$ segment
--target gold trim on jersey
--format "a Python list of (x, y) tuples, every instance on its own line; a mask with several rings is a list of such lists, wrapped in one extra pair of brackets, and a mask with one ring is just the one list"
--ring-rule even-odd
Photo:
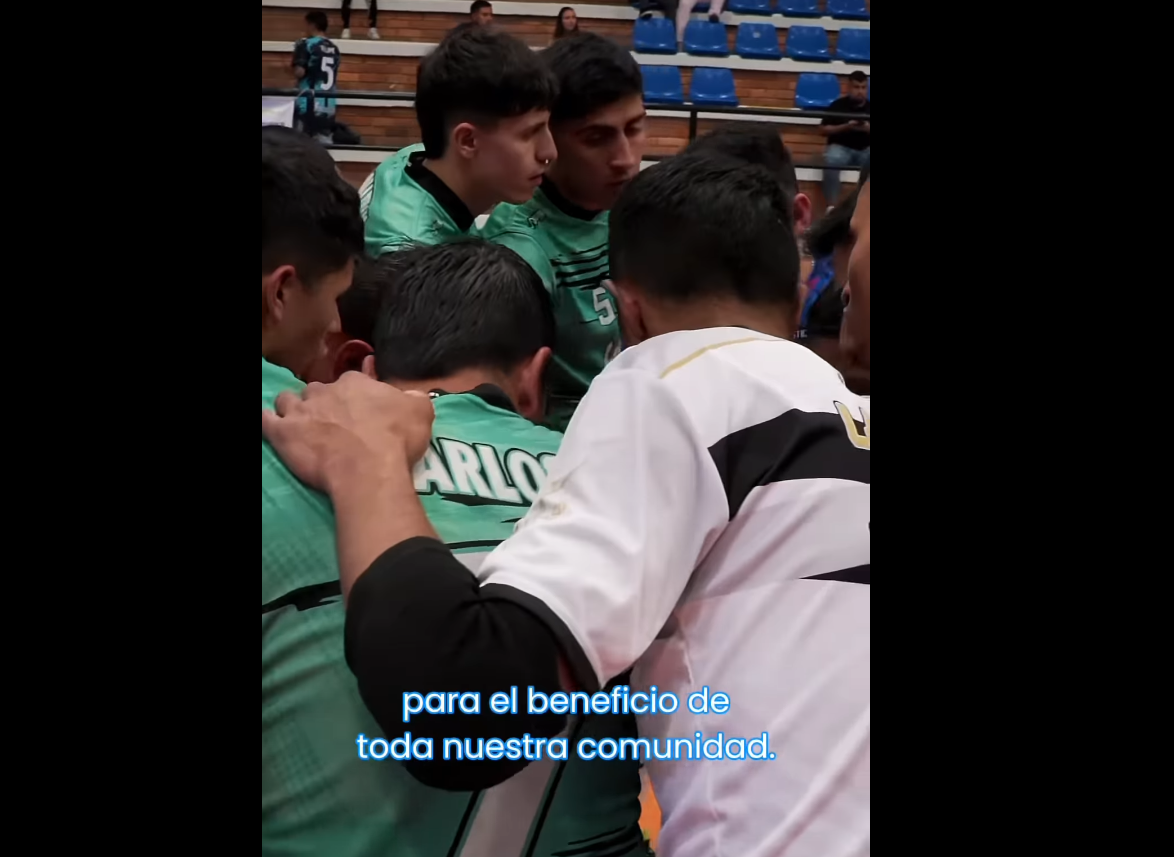
[(690, 363), (710, 352), (728, 346), (753, 342), (768, 342), (773, 340), (756, 337), (749, 337), (740, 339), (713, 344), (705, 347), (668, 367), (660, 376), (662, 380), (674, 372), (686, 366)]

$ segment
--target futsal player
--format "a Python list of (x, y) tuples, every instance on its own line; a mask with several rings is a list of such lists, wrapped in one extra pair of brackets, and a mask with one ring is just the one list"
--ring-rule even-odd
[(551, 372), (551, 409), (547, 424), (563, 430), (594, 377), (620, 352), (621, 340), (616, 306), (605, 284), (609, 276), (608, 213), (626, 184), (638, 173), (645, 148), (645, 112), (640, 68), (627, 50), (596, 34), (581, 34), (562, 39), (541, 53), (542, 60), (558, 81), (559, 94), (551, 112), (550, 125), (558, 155), (541, 186), (523, 205), (499, 205), (480, 234), (517, 252), (535, 269), (553, 298), (560, 337)]
[[(579, 760), (539, 762), (508, 782), (487, 791), (452, 794), (425, 788), (372, 746), (357, 746), (357, 737), (395, 739), (412, 727), (385, 732), (368, 715), (345, 662), (333, 514), (328, 500), (300, 484), (263, 442), (262, 586), (263, 854), (412, 855), (419, 857), (549, 857), (570, 852), (587, 857), (643, 857), (647, 852), (639, 818), (639, 763), (598, 766)], [(543, 375), (553, 345), (554, 323), (549, 300), (533, 272), (513, 253), (485, 242), (470, 241), (447, 246), (412, 249), (361, 268), (354, 287), (338, 302), (344, 332), (376, 343), (367, 372), (434, 398), (437, 440), (417, 471), (418, 487), (435, 527), (468, 566), (474, 568), (526, 512), (545, 479), (545, 464), (557, 450), (562, 436), (533, 424), (544, 408)], [(583, 720), (576, 735), (619, 738), (634, 735), (633, 718), (609, 715)], [(370, 351), (369, 346), (352, 339), (335, 352), (343, 362)], [(275, 396), (263, 384), (263, 406)]]
[(300, 129), (324, 142), (330, 142), (336, 108), (335, 93), (341, 58), (338, 48), (326, 35), (328, 20), (325, 12), (313, 11), (305, 15), (306, 37), (295, 44), (292, 68), (299, 90), (311, 90), (314, 94), (312, 106), (308, 96), (300, 96), (296, 103), (297, 122)]
[(339, 176), (335, 162), (322, 146), (294, 130), (277, 126), (262, 127), (262, 356), (263, 390), (268, 386), (277, 391), (297, 377), (307, 378), (324, 351), (327, 333), (338, 326), (337, 300), (351, 285), (356, 259), (362, 254), (363, 225), (359, 215), (356, 191)]
[[(640, 719), (642, 738), (763, 736), (775, 755), (763, 761), (654, 758), (648, 765), (665, 816), (660, 848), (667, 857), (817, 857), (870, 854), (870, 507), (870, 404), (849, 391), (833, 368), (793, 340), (799, 256), (784, 193), (767, 171), (722, 157), (680, 156), (646, 170), (627, 189), (610, 218), (614, 279), (629, 348), (598, 377), (577, 413), (539, 499), (513, 535), (484, 562), (476, 579), (436, 537), (413, 489), (410, 465), (428, 449), (433, 414), (428, 403), (353, 374), (304, 398), (284, 396), (262, 420), (263, 431), (304, 479), (328, 486), (338, 514), (350, 662), (374, 716), (390, 726), (401, 722), (402, 693), (423, 687), (494, 692), (510, 686), (595, 691), (636, 663), (635, 686), (673, 693), (682, 701), (676, 712)], [(551, 735), (564, 728), (562, 718), (521, 712), (516, 718), (426, 717), (412, 720), (421, 735)], [(868, 351), (870, 181), (858, 203), (850, 275), (854, 317), (844, 322), (850, 349)], [(467, 768), (435, 762), (408, 767), (422, 781), (447, 790), (494, 783), (516, 774), (522, 763), (504, 760)], [(684, 701), (703, 686), (729, 695), (730, 710), (692, 713)]]
[(529, 199), (542, 180), (547, 165), (556, 155), (547, 120), (558, 88), (553, 75), (532, 50), (514, 36), (484, 28), (471, 28), (450, 34), (419, 64), (415, 108), (423, 143), (409, 146), (383, 162), (360, 189), (368, 253), (374, 258), (411, 244), (434, 244), (472, 232), (476, 217), (501, 202), (521, 203)]

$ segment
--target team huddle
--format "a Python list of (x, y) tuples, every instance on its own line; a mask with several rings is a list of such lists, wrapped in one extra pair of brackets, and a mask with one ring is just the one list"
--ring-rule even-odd
[[(842, 369), (794, 341), (805, 313), (798, 238), (810, 224), (810, 207), (777, 132), (755, 126), (721, 129), (642, 173), (645, 116), (640, 69), (627, 51), (598, 36), (569, 36), (539, 54), (504, 33), (471, 28), (453, 33), (420, 63), (415, 104), (422, 140), (383, 162), (358, 194), (339, 177), (331, 155), (303, 133), (263, 127), (262, 854), (421, 857), (627, 857), (651, 853), (640, 826), (641, 764), (648, 768), (665, 815), (659, 851), (670, 857), (832, 857), (870, 854), (870, 400), (845, 387)], [(712, 762), (702, 758), (365, 760), (355, 741), (400, 736), (430, 739), (615, 741), (725, 735), (763, 737), (772, 759)], [(705, 687), (728, 696), (727, 711), (567, 716), (550, 711), (404, 718), (404, 694), (476, 692), (484, 699), (513, 687), (586, 694), (628, 686), (686, 696)], [(844, 316), (843, 359), (869, 367), (870, 179), (852, 201), (849, 304)]]

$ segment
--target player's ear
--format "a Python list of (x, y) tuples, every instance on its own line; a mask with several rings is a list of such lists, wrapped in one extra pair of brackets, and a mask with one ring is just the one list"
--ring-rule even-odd
[(283, 265), (268, 274), (262, 274), (263, 318), (269, 319), (276, 323), (281, 321), (286, 311), (287, 291), (297, 280), (296, 269), (291, 265)]
[(545, 415), (545, 392), (544, 379), (553, 351), (548, 347), (542, 347), (533, 356), (523, 363), (517, 373), (517, 381), (514, 392), (514, 403), (520, 415), (533, 422), (540, 422)]
[(795, 225), (794, 229), (796, 236), (800, 237), (804, 236), (811, 227), (812, 219), (812, 203), (809, 197), (803, 193), (799, 193), (795, 196), (793, 209)]
[(367, 357), (373, 355), (373, 348), (368, 344), (359, 340), (347, 340), (338, 350), (335, 357), (334, 372), (335, 381), (348, 371), (365, 372), (365, 362)]
[(609, 281), (607, 285), (616, 303), (620, 319), (623, 344), (625, 348), (633, 346), (649, 338), (640, 303), (638, 293), (621, 281)]
[(458, 124), (453, 130), (450, 139), (450, 147), (461, 157), (470, 158), (475, 155), (477, 146), (477, 129), (473, 124), (467, 122)]

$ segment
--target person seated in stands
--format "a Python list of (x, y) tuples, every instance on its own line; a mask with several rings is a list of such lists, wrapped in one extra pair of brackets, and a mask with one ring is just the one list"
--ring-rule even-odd
[(577, 14), (572, 7), (563, 7), (559, 12), (556, 22), (554, 34), (554, 39), (558, 40), (570, 35), (579, 33)]
[[(377, 28), (378, 12), (378, 0), (367, 0), (368, 6), (368, 21), (369, 25), (368, 38), (376, 41), (381, 38)], [(342, 0), (341, 13), (343, 28), (341, 39), (351, 39), (350, 21), (352, 0)]]
[[(690, 21), (693, 10), (699, 0), (679, 0), (675, 13), (677, 42), (679, 51), (684, 51), (684, 45), (685, 31)], [(711, 0), (709, 7), (708, 20), (713, 23), (719, 23), (725, 0)], [(666, 15), (670, 14), (666, 6)]]
[(514, 36), (480, 27), (451, 32), (419, 65), (415, 108), (423, 142), (403, 149), (380, 165), (360, 190), (368, 254), (374, 257), (414, 244), (434, 244), (472, 232), (477, 217), (502, 202), (521, 203), (529, 199), (541, 183), (548, 163), (557, 156), (549, 127), (550, 110), (557, 94), (557, 80), (538, 55)]
[(487, 27), (493, 24), (494, 20), (494, 14), (492, 4), (486, 0), (476, 0), (471, 5), (469, 15), (470, 19), (469, 23), (475, 26), (480, 26)]
[(851, 120), (824, 118), (819, 132), (829, 140), (825, 158), (826, 166), (823, 172), (823, 188), (826, 205), (832, 207), (839, 203), (841, 192), (840, 167), (863, 167), (869, 162), (871, 141), (870, 132), (870, 100), (868, 96), (868, 77), (863, 71), (855, 71), (849, 77), (847, 94), (831, 104), (826, 110), (831, 113), (850, 114), (861, 114), (864, 118)]
[(311, 90), (315, 97), (301, 96), (297, 99), (296, 122), (299, 129), (325, 143), (331, 142), (336, 106), (334, 96), (341, 58), (338, 48), (326, 35), (329, 24), (326, 13), (313, 10), (305, 15), (305, 38), (296, 43), (291, 65), (299, 90)]
[(645, 147), (645, 114), (642, 73), (628, 50), (598, 35), (588, 33), (557, 41), (540, 55), (557, 80), (559, 94), (551, 113), (551, 128), (558, 155), (533, 198), (523, 203), (498, 206), (483, 229), (482, 236), (516, 251), (533, 267), (552, 296), (559, 325), (559, 341), (551, 372), (551, 408), (547, 424), (562, 431), (594, 378), (622, 348), (616, 307), (605, 283), (610, 275), (608, 241), (609, 211), (628, 182), (638, 174)]
[[(348, 857), (483, 855), (649, 857), (641, 826), (639, 761), (589, 762), (576, 758), (538, 761), (516, 778), (481, 793), (446, 792), (420, 785), (400, 763), (387, 757), (387, 742), (401, 736), (384, 733), (369, 714), (343, 652), (346, 608), (341, 600), (333, 508), (327, 498), (306, 488), (283, 466), (263, 440), (262, 590), (263, 854), (308, 854)], [(360, 270), (354, 287), (338, 301), (344, 331), (374, 344), (358, 343), (349, 356), (365, 355), (365, 372), (401, 388), (433, 397), (435, 445), (418, 469), (418, 490), (436, 533), (471, 569), (514, 530), (514, 521), (526, 514), (546, 478), (545, 465), (560, 447), (561, 435), (534, 424), (544, 410), (544, 375), (556, 334), (550, 299), (527, 264), (507, 249), (472, 239), (389, 255)], [(634, 718), (610, 715), (585, 717), (578, 736), (595, 740), (635, 738)], [(280, 389), (300, 389), (292, 377), (266, 388), (263, 375), (263, 407), (271, 407)]]

